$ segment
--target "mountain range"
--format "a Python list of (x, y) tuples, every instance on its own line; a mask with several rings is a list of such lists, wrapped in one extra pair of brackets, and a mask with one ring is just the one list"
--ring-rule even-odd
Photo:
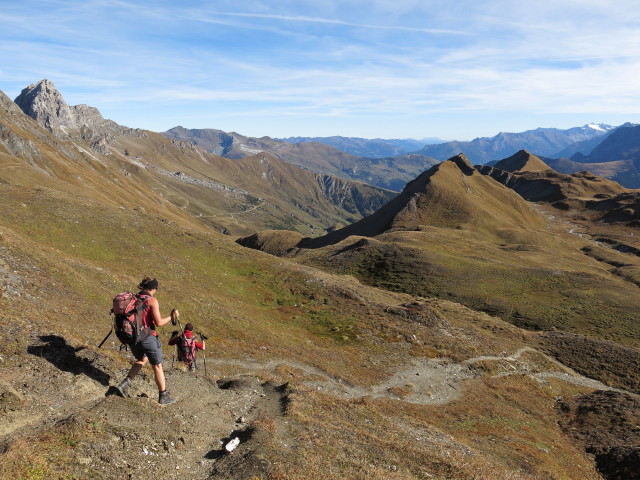
[[(398, 158), (375, 162), (317, 143), (293, 144), (214, 131), (173, 131), (179, 138), (115, 124), (87, 105), (68, 106), (51, 81), (43, 80), (24, 89), (14, 102), (0, 92), (0, 343), (0, 458), (6, 478), (72, 478), (281, 479), (314, 480), (327, 475), (347, 479), (548, 479), (593, 480), (631, 478), (639, 471), (640, 339), (637, 317), (640, 281), (639, 192), (589, 172), (559, 173), (545, 158), (523, 148), (486, 166), (459, 152), (442, 161), (405, 157), (406, 172), (397, 173)], [(110, 334), (112, 298), (116, 293), (133, 289), (146, 274), (159, 278), (157, 296), (162, 314), (179, 307), (181, 324), (158, 328), (168, 389), (178, 402), (165, 408), (156, 404), (157, 387), (147, 366), (124, 398), (110, 394), (131, 366), (132, 355)], [(198, 354), (196, 371), (181, 369), (167, 341), (189, 321), (207, 348)], [(633, 165), (634, 128), (611, 130), (601, 155), (589, 156), (597, 167), (608, 154)], [(396, 192), (318, 171), (323, 168), (383, 179), (411, 177)]]
[(426, 145), (443, 143), (443, 140), (436, 138), (426, 138), (418, 140), (414, 139), (369, 139), (354, 137), (331, 136), (333, 137), (292, 137), (280, 139), (275, 139), (291, 143), (309, 143), (311, 142), (320, 143), (331, 146), (337, 149), (357, 156), (369, 158), (384, 158), (396, 156), (414, 152)]
[(259, 152), (268, 153), (283, 161), (317, 173), (323, 173), (365, 183), (394, 191), (401, 190), (406, 183), (425, 169), (438, 162), (431, 158), (416, 154), (407, 154), (395, 157), (379, 158), (366, 158), (347, 153), (320, 142), (305, 142), (293, 143), (275, 140), (268, 137), (257, 138), (247, 137), (234, 133), (228, 133), (211, 129), (195, 129), (189, 130), (182, 127), (176, 127), (162, 134), (169, 138), (191, 142), (207, 151), (221, 155), (227, 158), (238, 159), (253, 155)]
[(540, 156), (553, 157), (573, 145), (603, 138), (615, 128), (608, 125), (590, 124), (582, 127), (577, 127), (564, 130), (553, 128), (540, 128), (518, 133), (502, 132), (493, 137), (481, 137), (468, 142), (462, 142), (458, 141), (426, 146), (416, 153), (427, 155), (442, 161), (461, 152), (465, 154), (473, 164), (483, 164), (508, 157), (520, 150), (527, 150), (535, 153)]
[[(492, 164), (521, 150), (527, 150), (542, 158), (556, 170), (566, 173), (588, 170), (598, 175), (615, 180), (629, 188), (640, 188), (640, 182), (637, 164), (639, 143), (637, 137), (631, 134), (636, 126), (632, 124), (616, 127), (600, 124), (591, 124), (569, 129), (540, 128), (519, 133), (501, 133), (493, 137), (477, 138), (468, 142), (456, 141), (426, 145), (416, 151), (391, 154), (400, 144), (395, 140), (368, 140), (340, 137), (296, 138), (277, 140), (266, 137), (258, 139), (211, 129), (190, 130), (178, 127), (162, 133), (170, 138), (190, 141), (210, 152), (230, 158), (239, 158), (260, 152), (268, 152), (284, 161), (314, 171), (359, 181), (395, 191), (401, 191), (407, 183), (428, 168), (460, 153), (464, 153), (473, 164)], [(403, 149), (411, 144), (403, 140)], [(594, 151), (596, 156), (586, 161)]]

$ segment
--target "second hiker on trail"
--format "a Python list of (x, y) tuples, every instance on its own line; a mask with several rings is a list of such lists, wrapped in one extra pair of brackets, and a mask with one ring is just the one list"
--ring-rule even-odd
[(142, 322), (144, 326), (144, 337), (129, 346), (136, 360), (125, 379), (115, 388), (119, 395), (125, 396), (130, 386), (131, 382), (147, 362), (151, 363), (159, 393), (158, 404), (165, 405), (171, 404), (176, 401), (168, 395), (162, 363), (162, 346), (155, 329), (175, 320), (180, 315), (176, 309), (172, 310), (171, 315), (166, 317), (161, 317), (158, 300), (154, 296), (158, 288), (158, 282), (156, 278), (145, 277), (137, 287), (141, 290), (136, 296), (136, 303), (142, 311)]
[(173, 332), (172, 337), (169, 341), (169, 345), (177, 345), (177, 357), (178, 361), (182, 361), (189, 370), (194, 370), (196, 355), (196, 350), (205, 350), (205, 343), (197, 341), (193, 334), (193, 326), (191, 323), (187, 323), (182, 334), (180, 336), (178, 330)]

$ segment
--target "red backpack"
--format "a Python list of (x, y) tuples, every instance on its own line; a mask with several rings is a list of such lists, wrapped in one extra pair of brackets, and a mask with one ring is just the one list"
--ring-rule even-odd
[(151, 334), (151, 330), (143, 321), (144, 311), (150, 308), (145, 301), (151, 296), (147, 295), (134, 294), (130, 292), (122, 292), (115, 296), (113, 300), (113, 307), (111, 311), (114, 315), (115, 333), (119, 340), (124, 344), (129, 345), (133, 345), (138, 343)]
[(196, 347), (196, 339), (193, 337), (188, 339), (184, 333), (183, 333), (177, 345), (177, 350), (178, 354), (177, 356), (179, 361), (182, 361), (191, 367), (194, 362), (195, 358)]

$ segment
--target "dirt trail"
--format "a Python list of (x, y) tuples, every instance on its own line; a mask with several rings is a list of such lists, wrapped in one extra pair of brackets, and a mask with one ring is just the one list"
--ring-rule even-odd
[[(472, 367), (481, 362), (495, 362), (499, 364), (498, 372), (493, 376), (504, 376), (518, 374), (526, 374), (539, 381), (544, 382), (549, 378), (553, 378), (595, 389), (622, 391), (610, 387), (598, 381), (582, 376), (553, 358), (531, 347), (523, 347), (511, 355), (491, 356), (479, 356), (456, 363), (440, 359), (414, 359), (411, 365), (404, 366), (382, 383), (369, 387), (355, 386), (343, 379), (334, 377), (315, 367), (301, 363), (282, 359), (263, 362), (219, 359), (208, 359), (210, 364), (235, 366), (248, 373), (254, 373), (260, 371), (272, 371), (282, 365), (303, 371), (309, 377), (297, 380), (309, 387), (344, 398), (353, 398), (364, 397), (400, 399), (415, 404), (445, 404), (457, 399), (462, 393), (465, 380), (479, 376), (479, 372)], [(554, 370), (540, 371), (540, 367), (534, 367), (541, 359), (555, 366)], [(532, 361), (521, 359), (526, 352), (535, 357)]]
[[(72, 473), (79, 478), (138, 479), (154, 477), (181, 479), (227, 478), (231, 480), (260, 477), (271, 468), (264, 447), (272, 440), (285, 444), (291, 442), (286, 415), (286, 396), (284, 385), (272, 384), (259, 379), (271, 377), (284, 366), (296, 373), (294, 384), (346, 399), (363, 397), (386, 398), (424, 405), (445, 404), (463, 396), (465, 381), (478, 376), (528, 375), (543, 383), (552, 377), (594, 389), (612, 390), (603, 384), (579, 375), (550, 357), (531, 347), (524, 347), (510, 355), (480, 356), (456, 363), (447, 360), (416, 358), (379, 384), (359, 387), (305, 363), (281, 359), (262, 361), (207, 358), (208, 376), (200, 369), (193, 373), (166, 367), (167, 386), (178, 402), (167, 407), (159, 406), (153, 377), (148, 368), (134, 381), (127, 398), (105, 395), (109, 385), (116, 385), (123, 373), (120, 367), (111, 365), (95, 352), (72, 349), (59, 337), (43, 337), (48, 344), (35, 346), (22, 366), (24, 374), (19, 380), (2, 375), (0, 388), (16, 396), (20, 403), (15, 410), (2, 412), (0, 444), (6, 452), (17, 439), (35, 437), (44, 432), (78, 432), (83, 440), (74, 451), (75, 459)], [(231, 454), (224, 449), (234, 438), (240, 441)], [(43, 354), (39, 349), (54, 346), (56, 351)], [(82, 363), (80, 369), (71, 366)], [(94, 359), (83, 363), (82, 358)]]

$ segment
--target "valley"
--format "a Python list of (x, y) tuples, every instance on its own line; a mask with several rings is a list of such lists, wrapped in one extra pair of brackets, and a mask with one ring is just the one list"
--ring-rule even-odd
[[(459, 153), (441, 162), (412, 164), (417, 171), (400, 189), (390, 190), (337, 176), (338, 170), (367, 162), (339, 154), (327, 158), (336, 175), (296, 166), (261, 147), (279, 145), (261, 138), (259, 153), (228, 159), (187, 140), (120, 126), (86, 106), (69, 107), (49, 81), (28, 87), (21, 107), (0, 94), (0, 320), (4, 333), (0, 339), (0, 456), (6, 478), (101, 479), (130, 478), (312, 480), (326, 476), (349, 479), (632, 479), (637, 471), (640, 369), (638, 191), (589, 173), (560, 174), (533, 153), (522, 151), (491, 166), (476, 165)], [(109, 312), (114, 294), (133, 288), (145, 274), (158, 277), (161, 313), (179, 307), (182, 323), (191, 322), (209, 339), (193, 373), (176, 367), (169, 341), (171, 326), (159, 328), (168, 388), (176, 404), (159, 406), (152, 372), (145, 366), (126, 398), (106, 394), (124, 377), (133, 359), (113, 335), (98, 349), (113, 322)], [(326, 149), (304, 146), (298, 148), (319, 167)], [(397, 163), (380, 161), (376, 167), (391, 172)], [(236, 449), (225, 448), (237, 438)]]

